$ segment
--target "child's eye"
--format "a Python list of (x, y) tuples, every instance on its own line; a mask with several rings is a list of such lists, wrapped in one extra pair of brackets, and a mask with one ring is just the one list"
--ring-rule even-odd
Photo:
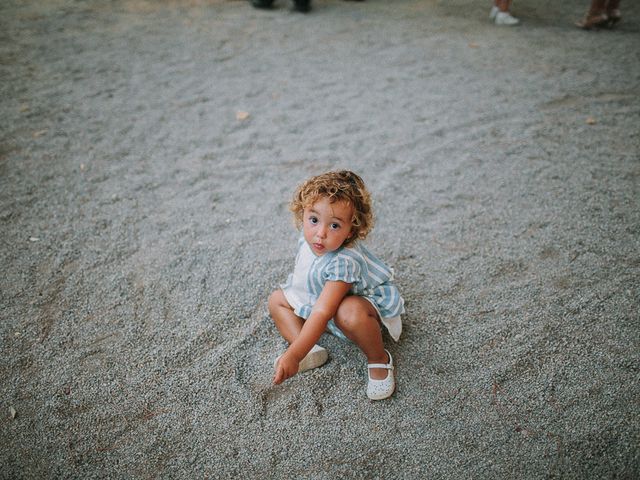
[(330, 226), (331, 229), (336, 230), (340, 228), (340, 224), (336, 223), (332, 223)]
[(309, 222), (312, 224), (317, 224), (318, 220), (317, 218), (318, 217), (313, 216), (309, 217)]

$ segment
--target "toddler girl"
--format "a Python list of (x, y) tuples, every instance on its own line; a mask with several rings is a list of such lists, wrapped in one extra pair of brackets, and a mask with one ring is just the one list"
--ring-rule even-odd
[(293, 274), (289, 275), (288, 281), (269, 297), (269, 310), (279, 332), (290, 345), (284, 353), (276, 359), (274, 381), (277, 385), (299, 372), (320, 366), (327, 361), (327, 350), (315, 344), (327, 328), (338, 336), (352, 340), (368, 358), (368, 379), (367, 396), (375, 400), (391, 397), (395, 387), (392, 356), (383, 346), (381, 325), (385, 326), (394, 340), (398, 339), (402, 329), (400, 316), (404, 311), (404, 303), (396, 286), (392, 283), (393, 272), (361, 243), (372, 229), (373, 221), (370, 195), (360, 177), (351, 171), (335, 171), (312, 177), (299, 186), (290, 205), (298, 228), (302, 229)]

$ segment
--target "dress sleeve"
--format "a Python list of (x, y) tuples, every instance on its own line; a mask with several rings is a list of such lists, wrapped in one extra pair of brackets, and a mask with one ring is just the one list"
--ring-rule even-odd
[(346, 255), (338, 255), (333, 259), (331, 261), (325, 271), (325, 281), (341, 281), (346, 283), (353, 284), (359, 280), (361, 273), (361, 267), (355, 259)]

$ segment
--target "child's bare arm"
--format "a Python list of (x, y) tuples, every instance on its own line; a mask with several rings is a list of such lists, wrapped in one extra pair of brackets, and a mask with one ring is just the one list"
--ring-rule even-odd
[(299, 362), (304, 358), (321, 336), (325, 330), (329, 320), (334, 317), (338, 307), (350, 289), (352, 285), (339, 281), (328, 281), (323, 288), (322, 292), (314, 306), (309, 317), (305, 322), (301, 332), (294, 342), (288, 348), (278, 362), (274, 378), (274, 382), (278, 384), (296, 374), (298, 370)]
[(302, 360), (321, 336), (325, 330), (329, 320), (334, 317), (340, 304), (350, 289), (352, 284), (339, 281), (327, 281), (317, 301), (314, 305), (311, 313), (309, 317), (305, 322), (300, 334), (290, 346), (288, 350), (297, 360)]

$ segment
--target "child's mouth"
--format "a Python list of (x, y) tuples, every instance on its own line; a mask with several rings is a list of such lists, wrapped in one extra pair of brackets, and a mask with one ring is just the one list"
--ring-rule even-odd
[(316, 250), (320, 251), (324, 249), (324, 246), (322, 244), (314, 243), (313, 245)]

